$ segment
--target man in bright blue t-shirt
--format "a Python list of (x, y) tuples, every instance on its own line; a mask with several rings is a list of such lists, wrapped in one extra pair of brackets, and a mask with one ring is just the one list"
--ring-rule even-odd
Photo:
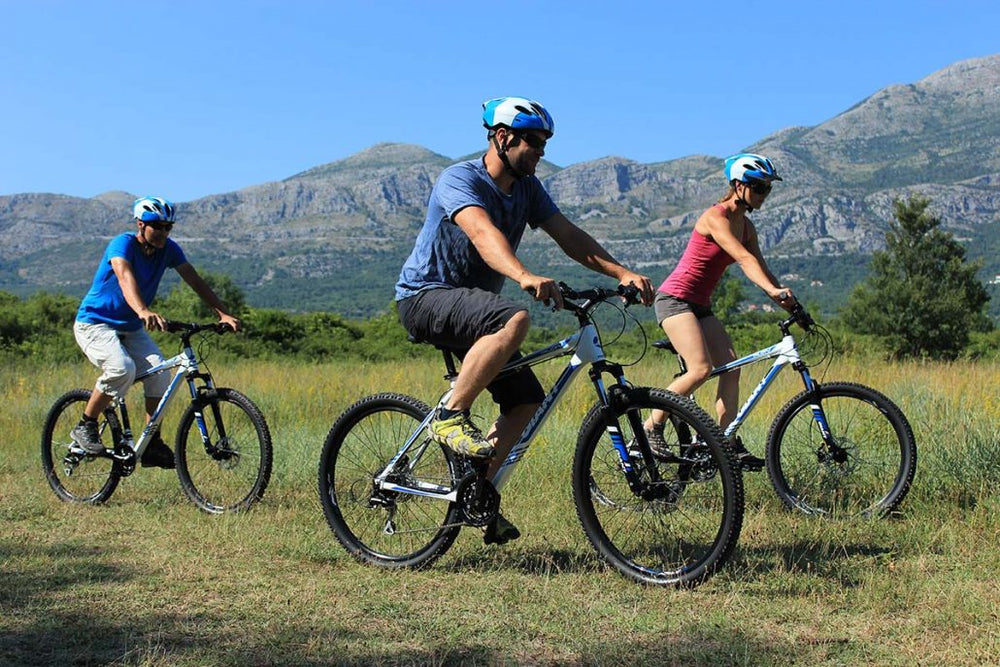
[[(221, 322), (236, 330), (241, 326), (239, 320), (226, 312), (226, 307), (187, 260), (180, 246), (168, 237), (174, 223), (175, 206), (166, 200), (158, 197), (146, 197), (134, 201), (133, 212), (137, 225), (136, 234), (126, 233), (113, 238), (104, 252), (90, 289), (81, 302), (74, 326), (75, 339), (90, 361), (102, 371), (78, 425), (72, 431), (71, 438), (88, 453), (99, 454), (104, 451), (96, 420), (115, 398), (122, 399), (136, 376), (163, 361), (160, 350), (144, 329), (163, 330), (167, 320), (150, 308), (166, 268), (172, 268), (217, 313)], [(169, 385), (169, 374), (161, 372), (144, 379), (144, 387), (147, 421), (151, 416)], [(141, 458), (143, 466), (174, 468), (174, 455), (157, 433)]]
[[(483, 124), (488, 130), (489, 149), (482, 158), (453, 165), (441, 173), (431, 193), (426, 220), (396, 284), (396, 302), (402, 324), (414, 338), (453, 350), (464, 359), (450, 399), (429, 425), (433, 439), (461, 454), (484, 459), (492, 457), (486, 476), (493, 476), (545, 395), (530, 368), (498, 381), (494, 379), (504, 364), (517, 355), (531, 322), (525, 307), (499, 295), (506, 277), (514, 280), (537, 300), (563, 305), (556, 280), (530, 272), (515, 255), (525, 227), (542, 229), (557, 243), (564, 253), (584, 266), (639, 288), (645, 305), (651, 303), (654, 291), (648, 278), (622, 267), (596, 240), (564, 217), (533, 173), (555, 128), (551, 116), (540, 104), (523, 98), (507, 97), (484, 102)], [(485, 437), (471, 420), (468, 409), (485, 388), (499, 405), (500, 416)], [(520, 535), (516, 528), (501, 516), (486, 531), (487, 543), (503, 543)]]

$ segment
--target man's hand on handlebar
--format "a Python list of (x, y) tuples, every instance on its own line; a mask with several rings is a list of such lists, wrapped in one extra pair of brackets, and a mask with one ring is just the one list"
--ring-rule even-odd
[(147, 308), (140, 311), (137, 314), (143, 325), (147, 330), (154, 331), (165, 331), (166, 329), (167, 320), (158, 313), (152, 311)]
[(639, 295), (639, 299), (644, 306), (648, 306), (652, 304), (655, 295), (653, 287), (649, 278), (643, 275), (631, 272), (627, 272), (620, 278), (620, 284), (626, 287), (630, 285), (634, 286), (638, 291)]
[(550, 304), (550, 300), (556, 310), (563, 308), (563, 301), (561, 292), (556, 282), (549, 278), (529, 273), (526, 273), (519, 281), (521, 289), (532, 294), (535, 300), (544, 302), (547, 306)]

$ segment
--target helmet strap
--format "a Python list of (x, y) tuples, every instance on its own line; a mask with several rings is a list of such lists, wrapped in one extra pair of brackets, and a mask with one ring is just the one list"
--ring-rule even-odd
[(500, 144), (495, 132), (492, 137), (494, 145), (501, 160), (505, 168), (515, 179), (519, 180), (527, 175), (519, 171), (512, 166), (507, 155), (507, 151), (510, 145), (516, 146), (520, 139), (514, 135), (513, 142), (509, 143), (509, 140), (505, 139), (504, 143)]
[(147, 256), (154, 254), (156, 252), (156, 248), (150, 244), (148, 242), (145, 237), (146, 230), (148, 226), (146, 222), (139, 220), (139, 224), (141, 225), (141, 229), (139, 233), (136, 237), (142, 251)]
[[(747, 213), (753, 212), (754, 208), (744, 199), (743, 195), (738, 193), (738, 185), (737, 188), (737, 198), (738, 202), (745, 206)], [(749, 186), (745, 182), (739, 181), (737, 182), (742, 184), (744, 188), (744, 193)]]

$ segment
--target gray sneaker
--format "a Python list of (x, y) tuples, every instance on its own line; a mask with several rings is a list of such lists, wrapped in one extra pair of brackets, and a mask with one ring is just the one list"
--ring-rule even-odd
[[(662, 462), (669, 462), (674, 460), (674, 455), (665, 441), (663, 425), (654, 425), (652, 429), (643, 429), (652, 454), (655, 459)], [(641, 454), (634, 439), (629, 443), (628, 454), (635, 460), (641, 460)]]
[(668, 460), (672, 459), (673, 455), (664, 438), (664, 424), (654, 425), (652, 429), (644, 429), (651, 451), (655, 457), (661, 460)]
[(101, 441), (96, 421), (86, 421), (78, 424), (71, 432), (70, 436), (73, 441), (88, 454), (99, 454), (104, 453), (105, 449)]

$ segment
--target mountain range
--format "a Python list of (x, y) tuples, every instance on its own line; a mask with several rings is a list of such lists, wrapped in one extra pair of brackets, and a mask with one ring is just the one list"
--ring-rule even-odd
[[(871, 252), (883, 247), (893, 200), (919, 193), (928, 196), (945, 229), (968, 243), (969, 256), (984, 259), (984, 281), (1000, 272), (1000, 55), (959, 62), (914, 83), (889, 86), (818, 126), (786, 128), (745, 148), (771, 156), (785, 179), (754, 218), (767, 259), (801, 292), (836, 306), (861, 274)], [(200, 270), (229, 274), (246, 293), (249, 304), (297, 310), (330, 309), (356, 318), (385, 310), (392, 298), (392, 285), (422, 223), (430, 190), (439, 171), (456, 160), (414, 145), (379, 144), (350, 157), (304, 171), (284, 179), (181, 203), (175, 236)], [(658, 281), (676, 262), (698, 215), (724, 192), (721, 157), (702, 155), (644, 164), (615, 156), (562, 167), (544, 161), (537, 174), (565, 214), (596, 237), (624, 264), (642, 269)], [(23, 294), (44, 290), (80, 295), (86, 290), (106, 239), (131, 227), (127, 213), (134, 194), (113, 191), (91, 198), (35, 193), (0, 196), (0, 290)], [(556, 277), (580, 275), (543, 234), (528, 233), (522, 246), (527, 264)]]

